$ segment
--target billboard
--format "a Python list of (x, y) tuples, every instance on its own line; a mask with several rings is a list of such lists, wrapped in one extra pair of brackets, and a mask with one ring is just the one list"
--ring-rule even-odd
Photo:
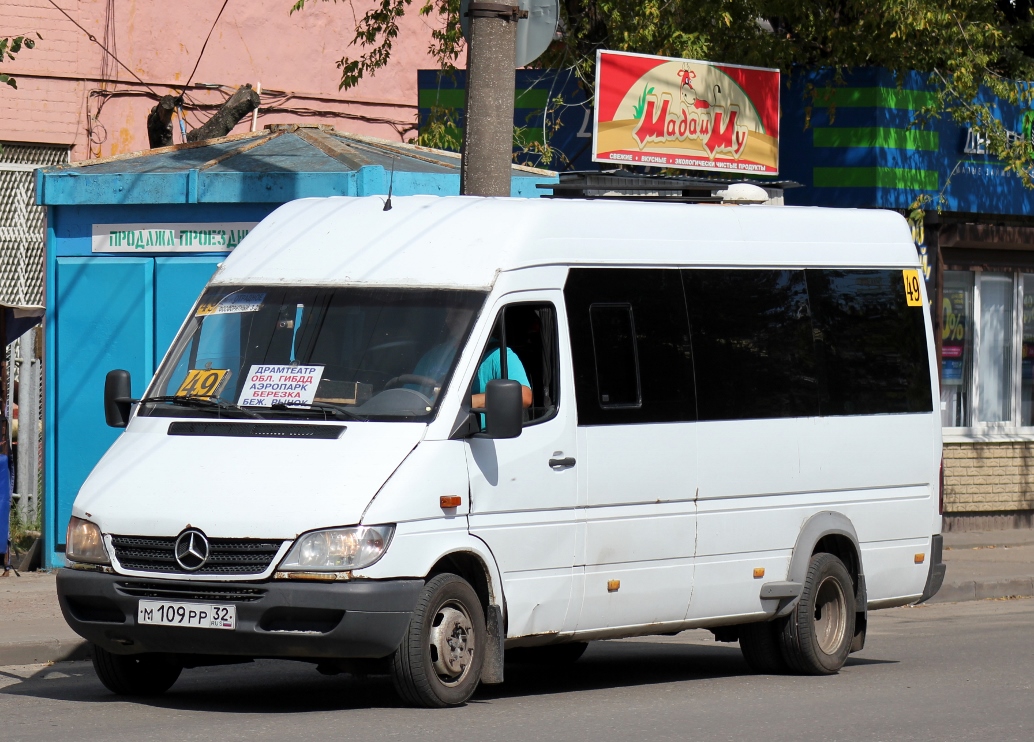
[(745, 172), (761, 175), (778, 174), (779, 98), (779, 70), (607, 51), (597, 51), (595, 106), (593, 129), (593, 161), (698, 170)]

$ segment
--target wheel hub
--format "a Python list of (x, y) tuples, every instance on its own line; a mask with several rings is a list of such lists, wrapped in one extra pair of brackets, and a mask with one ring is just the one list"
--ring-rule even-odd
[(444, 683), (453, 684), (460, 681), (467, 671), (472, 661), (474, 653), (474, 630), (469, 617), (461, 607), (453, 605), (445, 605), (436, 613), (430, 632), (430, 641), (432, 662), (435, 670)]
[(837, 652), (843, 640), (847, 622), (846, 600), (839, 581), (831, 577), (827, 577), (820, 583), (815, 600), (815, 627), (816, 639), (819, 647), (825, 654), (830, 655)]

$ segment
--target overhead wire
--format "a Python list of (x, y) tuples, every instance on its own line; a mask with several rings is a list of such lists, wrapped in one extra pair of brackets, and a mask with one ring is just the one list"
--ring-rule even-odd
[(182, 89), (184, 92), (190, 84), (204, 54), (209, 40), (213, 32), (215, 27), (228, 4), (229, 0), (224, 0), (223, 4), (218, 13), (207, 35), (192, 71)]
[(121, 60), (89, 31), (80, 24), (53, 0), (48, 0), (52, 6), (56, 9), (88, 37), (88, 39), (99, 46), (104, 51), (122, 68), (128, 72), (135, 79), (153, 94), (159, 98), (162, 97), (145, 82), (131, 69), (124, 64)]
[[(348, 101), (315, 95), (299, 94), (288, 91), (268, 90), (272, 100), (262, 108), (267, 113), (288, 113), (298, 116), (322, 116), (348, 119), (389, 126), (401, 136), (413, 126), (409, 123), (377, 116), (369, 116), (347, 112), (287, 106), (287, 102), (294, 98), (312, 99), (344, 104), (398, 107), (400, 104), (359, 101)], [(100, 40), (53, 0), (47, 1), (121, 68), (130, 74), (133, 79), (147, 90), (155, 101), (160, 100), (163, 96), (118, 58), (114, 40), (114, 17), (110, 18), (111, 24), (111, 48)], [(180, 88), (184, 98), (191, 106), (183, 111), (201, 126), (202, 122), (196, 112), (205, 109), (217, 109), (219, 104), (200, 103), (186, 91), (192, 81), (206, 50), (209, 40), (229, 1), (224, 0), (203, 44), (189, 78)], [(106, 90), (102, 88), (87, 91), (88, 98), (97, 98), (97, 118), (106, 101), (112, 97), (147, 95), (130, 91)], [(230, 97), (223, 89), (228, 86), (219, 86), (219, 91), (224, 99)], [(101, 81), (118, 83), (118, 77)], [(108, 18), (106, 18), (105, 42), (108, 34)], [(402, 107), (416, 107), (403, 104)], [(97, 125), (103, 129), (98, 119)]]

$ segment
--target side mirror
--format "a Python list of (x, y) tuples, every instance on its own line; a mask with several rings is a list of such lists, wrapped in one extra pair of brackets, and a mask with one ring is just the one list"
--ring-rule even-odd
[(522, 385), (518, 381), (510, 379), (495, 379), (487, 382), (485, 409), (487, 436), (494, 439), (516, 438), (521, 434), (523, 419)]
[(125, 428), (128, 424), (131, 408), (131, 385), (130, 372), (119, 369), (109, 371), (105, 378), (104, 395), (104, 405), (105, 419), (108, 426), (119, 428)]

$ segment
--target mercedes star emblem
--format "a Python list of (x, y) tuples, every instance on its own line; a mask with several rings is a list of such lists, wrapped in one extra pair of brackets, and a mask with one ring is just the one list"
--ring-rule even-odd
[(197, 529), (186, 529), (178, 537), (174, 546), (174, 552), (176, 561), (183, 570), (190, 572), (198, 571), (209, 559), (209, 543), (205, 535)]

